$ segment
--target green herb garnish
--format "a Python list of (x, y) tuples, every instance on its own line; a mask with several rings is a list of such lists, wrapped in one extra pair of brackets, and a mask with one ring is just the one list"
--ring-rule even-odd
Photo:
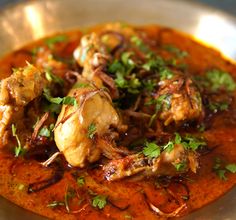
[(103, 195), (99, 195), (95, 196), (92, 200), (92, 206), (96, 208), (102, 209), (106, 206), (107, 202), (107, 196)]
[(208, 81), (211, 85), (211, 89), (212, 91), (216, 91), (223, 88), (223, 89), (230, 92), (235, 90), (236, 88), (236, 84), (233, 78), (229, 73), (216, 69), (209, 71), (206, 73), (206, 77)]
[(45, 42), (50, 49), (53, 49), (54, 45), (58, 43), (67, 41), (68, 39), (68, 37), (64, 35), (57, 35), (59, 36), (52, 37), (45, 40)]
[(185, 161), (184, 161), (177, 163), (173, 164), (175, 167), (177, 171), (184, 171), (186, 169), (186, 165), (187, 166)]
[(173, 45), (164, 45), (164, 46), (163, 48), (168, 51), (175, 54), (178, 58), (183, 58), (189, 55), (188, 54), (187, 52), (180, 49)]
[(143, 151), (142, 151), (144, 155), (150, 158), (155, 158), (159, 156), (161, 152), (161, 148), (156, 144), (153, 142), (146, 142), (145, 145), (146, 145), (143, 149)]
[(225, 175), (227, 172), (236, 173), (236, 165), (235, 163), (224, 165), (224, 163), (221, 159), (217, 157), (216, 159), (215, 157), (214, 167), (213, 165), (213, 170), (216, 174), (221, 180), (225, 180), (226, 182), (227, 178)]
[(82, 176), (81, 176), (77, 178), (76, 181), (79, 187), (80, 185), (80, 187), (83, 186), (85, 183), (85, 178)]
[(91, 139), (93, 138), (96, 132), (96, 124), (95, 123), (91, 123), (88, 128), (87, 136)]
[(75, 98), (73, 97), (67, 96), (62, 98), (60, 97), (52, 97), (49, 90), (50, 89), (44, 88), (44, 92), (43, 94), (46, 99), (50, 102), (56, 104), (60, 104), (71, 105), (76, 106), (77, 104), (77, 102)]
[(25, 153), (25, 150), (22, 146), (18, 136), (16, 133), (17, 129), (15, 125), (13, 123), (12, 125), (12, 133), (13, 137), (15, 137), (17, 142), (17, 146), (15, 146), (15, 157), (21, 156), (22, 155)]
[(49, 68), (48, 67), (45, 71), (45, 75), (46, 79), (50, 82), (54, 82), (60, 84), (62, 87), (64, 83), (64, 80), (60, 77), (52, 73), (51, 69)]

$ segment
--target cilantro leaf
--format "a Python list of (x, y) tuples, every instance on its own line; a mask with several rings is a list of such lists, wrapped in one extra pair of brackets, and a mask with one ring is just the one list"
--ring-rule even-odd
[(230, 91), (234, 91), (236, 88), (236, 84), (233, 78), (229, 73), (216, 69), (209, 71), (206, 73), (206, 77), (208, 81), (209, 81), (211, 85), (211, 89), (212, 91), (216, 91), (222, 88), (230, 92)]
[(54, 49), (53, 48), (56, 43), (64, 42), (68, 40), (67, 36), (63, 35), (60, 35), (56, 36), (46, 39), (45, 42), (50, 49)]
[(228, 171), (232, 173), (236, 173), (236, 164), (234, 163), (230, 164), (229, 164), (225, 166), (225, 167)]
[(73, 97), (67, 96), (63, 98), (62, 103), (66, 105), (71, 105), (76, 106), (77, 104), (77, 102), (75, 98)]
[(143, 151), (142, 151), (144, 155), (150, 158), (154, 158), (159, 156), (161, 152), (161, 148), (153, 142), (146, 142), (146, 147), (144, 147)]
[(44, 88), (44, 92), (43, 94), (46, 99), (50, 102), (56, 104), (60, 104), (71, 105), (76, 106), (77, 104), (77, 102), (75, 98), (73, 97), (67, 96), (62, 98), (60, 97), (52, 97), (49, 90), (50, 89)]
[(96, 132), (96, 124), (95, 123), (91, 123), (88, 128), (88, 132), (87, 135), (91, 140), (93, 138)]
[(79, 176), (81, 177), (78, 177), (76, 181), (79, 187), (80, 185), (80, 187), (83, 186), (85, 183), (85, 178), (83, 176)]
[(226, 171), (227, 170), (222, 169), (219, 169), (215, 171), (217, 175), (221, 180), (225, 180), (226, 182), (227, 178), (225, 175)]
[(196, 151), (199, 147), (207, 145), (206, 144), (206, 142), (195, 137), (190, 135), (186, 135), (183, 139), (182, 137), (183, 140), (182, 143), (185, 149), (190, 150)]
[(170, 52), (175, 54), (178, 58), (183, 58), (189, 55), (188, 54), (187, 52), (180, 49), (173, 45), (164, 45), (164, 49)]
[(18, 136), (16, 133), (17, 129), (15, 125), (13, 123), (11, 127), (12, 129), (12, 134), (14, 138), (15, 136), (17, 143), (17, 147), (16, 145), (14, 149), (15, 157), (17, 157), (23, 155), (25, 152), (25, 150), (22, 146)]
[(44, 127), (40, 129), (39, 134), (40, 136), (49, 137), (51, 136), (51, 133), (49, 129), (45, 126)]
[(175, 163), (174, 165), (177, 171), (182, 171), (186, 169), (186, 162), (185, 161), (181, 161), (183, 162)]
[(174, 145), (173, 141), (169, 141), (166, 145), (163, 146), (163, 149), (169, 153), (174, 149)]
[(135, 46), (139, 48), (143, 53), (147, 53), (151, 51), (150, 50), (149, 47), (145, 44), (144, 43), (142, 39), (135, 35), (133, 36), (132, 36), (130, 40), (131, 40), (131, 42), (135, 44)]
[(46, 79), (50, 82), (52, 82), (52, 81), (59, 84), (59, 85), (63, 86), (64, 82), (64, 81), (61, 77), (57, 76), (54, 74), (52, 72), (50, 68), (47, 68), (45, 71), (45, 75)]
[(92, 206), (96, 208), (102, 209), (106, 206), (107, 202), (107, 196), (103, 195), (99, 195), (95, 196), (92, 200)]

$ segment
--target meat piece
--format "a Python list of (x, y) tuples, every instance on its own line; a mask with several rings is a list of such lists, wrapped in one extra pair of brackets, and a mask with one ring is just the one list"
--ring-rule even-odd
[(164, 125), (168, 125), (172, 122), (178, 124), (182, 123), (186, 121), (199, 120), (203, 118), (204, 114), (204, 110), (203, 108), (201, 96), (197, 88), (189, 77), (179, 72), (177, 72), (171, 79), (167, 79), (160, 82), (160, 87), (157, 94), (156, 99), (162, 96), (164, 99), (161, 110), (159, 114), (159, 118), (164, 121)]
[[(112, 105), (110, 97), (106, 91), (102, 89), (99, 89), (83, 79), (79, 79), (77, 82), (87, 86), (76, 88), (72, 88), (68, 95), (75, 98), (77, 102), (76, 106), (63, 105), (62, 109), (57, 121), (54, 132), (56, 145), (64, 155), (69, 164), (76, 167), (83, 167), (88, 163), (94, 162), (98, 160), (103, 151), (103, 146), (105, 143), (104, 150), (104, 154), (108, 154), (109, 145), (112, 145), (113, 141), (108, 139), (112, 136), (112, 130), (118, 129), (118, 130), (123, 128), (119, 114), (117, 112)], [(114, 153), (110, 155), (118, 154), (111, 148), (110, 149)], [(100, 139), (103, 139), (102, 143)]]
[[(140, 153), (134, 154), (117, 160), (113, 160), (104, 166), (104, 171), (106, 179), (111, 181), (120, 179), (126, 177), (137, 175), (142, 178), (152, 176), (174, 176), (183, 173), (187, 172), (190, 168), (195, 173), (198, 166), (197, 154), (192, 151), (185, 150), (181, 144), (175, 144), (174, 148), (171, 152), (163, 151), (158, 158), (149, 158)], [(178, 169), (178, 165), (182, 167)]]
[(6, 78), (1, 81), (0, 94), (0, 145), (4, 146), (6, 142), (5, 139), (5, 133), (8, 126), (14, 121), (19, 120), (22, 116), (24, 107), (33, 100), (37, 97), (41, 95), (45, 82), (41, 72), (31, 64), (29, 64), (23, 68), (16, 69), (10, 77)]
[(97, 87), (102, 88), (103, 84), (107, 86), (111, 92), (112, 99), (113, 98), (117, 98), (118, 96), (118, 91), (115, 85), (114, 81), (110, 76), (105, 73), (105, 68), (108, 62), (111, 58), (111, 57), (106, 46), (102, 43), (101, 39), (97, 34), (93, 33), (92, 34), (83, 36), (81, 40), (81, 42), (77, 49), (74, 52), (74, 56), (77, 62), (83, 69), (82, 75), (88, 80), (93, 82)]
[(0, 105), (5, 105), (24, 106), (37, 97), (42, 93), (44, 85), (44, 79), (41, 72), (31, 64), (27, 64), (29, 65), (24, 68), (20, 68), (15, 70), (11, 76), (1, 81), (0, 94)]

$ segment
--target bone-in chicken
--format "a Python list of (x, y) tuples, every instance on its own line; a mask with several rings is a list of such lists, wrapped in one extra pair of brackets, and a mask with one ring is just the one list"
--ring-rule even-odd
[(103, 152), (107, 156), (109, 149), (114, 153), (113, 145), (112, 132), (116, 129), (118, 130), (123, 128), (121, 120), (119, 115), (112, 105), (109, 94), (104, 89), (99, 89), (84, 79), (79, 79), (77, 83), (84, 85), (77, 88), (72, 88), (68, 95), (75, 98), (77, 102), (76, 106), (63, 105), (62, 109), (57, 121), (55, 128), (55, 141), (58, 148), (64, 155), (66, 159), (72, 166), (83, 167), (89, 162), (89, 163), (97, 161)]
[(41, 95), (44, 86), (46, 82), (41, 72), (31, 64), (28, 64), (25, 68), (21, 68), (14, 70), (13, 74), (9, 77), (2, 80), (0, 90), (0, 133), (1, 145), (4, 145), (4, 141), (3, 139), (5, 132), (7, 128), (14, 120), (17, 120), (22, 117), (23, 109), (26, 105), (37, 97)]
[(105, 73), (105, 68), (108, 62), (111, 58), (110, 54), (108, 53), (108, 49), (104, 43), (102, 43), (101, 39), (97, 34), (93, 33), (92, 34), (82, 37), (81, 42), (77, 49), (74, 52), (74, 57), (79, 65), (84, 68), (83, 69), (82, 75), (88, 80), (93, 81), (96, 85), (99, 88), (103, 86), (103, 84), (107, 86), (109, 89), (111, 93), (112, 98), (114, 97), (118, 97), (118, 91), (115, 85), (114, 81), (110, 76)]
[[(119, 179), (126, 177), (137, 175), (142, 178), (144, 177), (168, 175), (170, 176), (174, 176), (188, 171), (190, 169), (195, 173), (198, 166), (197, 154), (192, 151), (185, 150), (181, 144), (176, 144), (171, 152), (163, 151), (158, 158), (149, 158), (140, 153), (134, 154), (117, 160), (113, 160), (109, 163), (104, 166), (105, 178), (111, 181)], [(182, 164), (181, 169), (176, 169), (176, 164)]]

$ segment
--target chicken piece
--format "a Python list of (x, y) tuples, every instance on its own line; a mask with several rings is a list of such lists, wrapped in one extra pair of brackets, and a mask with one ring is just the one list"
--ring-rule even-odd
[(142, 178), (146, 177), (155, 176), (173, 176), (181, 174), (187, 172), (189, 169), (196, 173), (198, 166), (197, 154), (195, 152), (186, 150), (184, 148), (181, 144), (175, 144), (174, 148), (171, 152), (163, 151), (158, 158), (149, 158), (140, 153), (134, 154), (117, 160), (113, 160), (107, 164), (103, 167), (106, 180), (112, 181), (120, 179), (131, 176), (137, 175)]
[(173, 122), (177, 124), (182, 123), (186, 121), (199, 120), (204, 117), (204, 111), (201, 96), (199, 91), (190, 78), (179, 72), (178, 72), (170, 79), (163, 80), (159, 82), (160, 87), (156, 96), (155, 99), (162, 97), (163, 101), (161, 110), (159, 114), (159, 118), (164, 121), (164, 125), (166, 126)]
[(30, 102), (37, 97), (41, 95), (45, 82), (44, 78), (41, 72), (31, 64), (28, 64), (28, 66), (14, 70), (13, 74), (9, 77), (2, 80), (0, 90), (0, 145), (5, 145), (6, 141), (5, 140), (5, 132), (8, 126), (12, 123), (22, 117), (24, 107)]
[(94, 81), (93, 82), (97, 87), (102, 88), (103, 84), (107, 86), (109, 89), (111, 93), (112, 98), (117, 98), (118, 96), (118, 91), (115, 85), (114, 81), (110, 76), (105, 73), (105, 68), (108, 62), (111, 58), (111, 57), (105, 44), (103, 43), (102, 42), (100, 37), (95, 33), (91, 33), (90, 35), (86, 35), (82, 37), (81, 42), (77, 49), (74, 52), (74, 57), (79, 65), (84, 68), (82, 73), (83, 77), (90, 81)]
[[(110, 97), (106, 91), (102, 89), (99, 89), (88, 82), (88, 81), (81, 78), (77, 81), (82, 85), (78, 88), (72, 88), (68, 95), (75, 98), (77, 102), (76, 106), (63, 105), (62, 109), (57, 121), (54, 132), (56, 145), (63, 154), (70, 165), (77, 167), (83, 167), (88, 163), (94, 162), (98, 160), (103, 152), (106, 156), (110, 144), (113, 145), (113, 140), (109, 140), (109, 137), (112, 137), (112, 129), (121, 129), (123, 128), (120, 117), (112, 105)], [(111, 151), (114, 151), (111, 146)], [(116, 156), (118, 153), (115, 153)]]

